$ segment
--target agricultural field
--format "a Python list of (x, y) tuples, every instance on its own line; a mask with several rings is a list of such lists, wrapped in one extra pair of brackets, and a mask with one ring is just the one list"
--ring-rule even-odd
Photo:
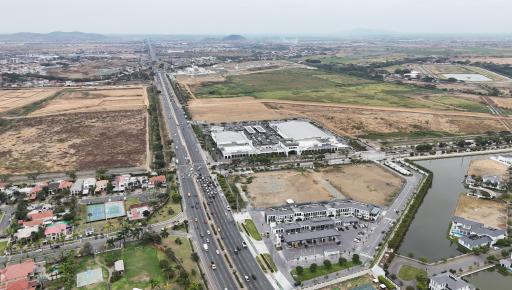
[[(118, 72), (120, 67), (134, 65), (136, 64), (138, 57), (137, 55), (126, 54), (126, 59), (120, 59), (112, 60), (108, 59), (98, 60), (93, 61), (91, 60), (84, 61), (74, 64), (68, 66), (56, 67), (50, 67), (45, 70), (48, 76), (52, 76), (59, 77), (63, 77), (71, 79), (94, 79), (99, 77), (104, 76)], [(134, 62), (129, 62), (130, 57)]]
[(489, 112), (480, 101), (467, 99), (458, 101), (456, 96), (451, 96), (440, 90), (419, 88), (412, 85), (379, 82), (342, 74), (333, 74), (315, 70), (294, 69), (290, 70), (282, 70), (246, 75), (228, 76), (224, 82), (205, 83), (201, 85), (196, 85), (191, 87), (194, 94), (199, 98), (228, 98), (246, 96), (250, 96), (260, 99), (330, 103), (334, 103), (383, 107), (420, 108), (444, 110), (453, 110), (483, 112)]
[(43, 116), (69, 113), (88, 112), (110, 111), (137, 110), (144, 109), (147, 105), (147, 98), (146, 91), (143, 87), (107, 88), (96, 89), (69, 89), (64, 91), (58, 96), (45, 104), (38, 109), (30, 113), (29, 116)]
[(471, 160), (467, 174), (469, 176), (477, 176), (496, 175), (503, 176), (507, 175), (508, 171), (508, 166), (504, 165), (504, 164), (494, 160), (490, 159), (482, 159), (478, 160)]
[(11, 110), (16, 109), (32, 104), (32, 103), (44, 100), (58, 93), (62, 89), (54, 88), (38, 88), (36, 89), (18, 89), (0, 90), (0, 113), (6, 112)]
[(459, 197), (457, 206), (454, 215), (459, 216), (474, 221), (482, 223), (487, 226), (503, 229), (507, 229), (507, 205), (506, 203), (493, 200), (486, 200), (468, 196), (464, 194)]
[(394, 174), (374, 164), (357, 164), (340, 166), (314, 171), (304, 171), (290, 170), (255, 173), (251, 182), (248, 186), (248, 193), (253, 205), (257, 207), (267, 207), (285, 204), (287, 199), (293, 199), (296, 203), (322, 201), (333, 199), (343, 199), (347, 198), (381, 206), (386, 206), (400, 189), (402, 185), (402, 179)]
[(39, 117), (33, 117), (10, 120), (8, 125), (0, 128), (0, 156), (0, 174), (24, 174), (32, 172), (63, 172), (73, 170), (94, 170), (98, 168), (131, 167), (145, 166), (146, 161), (146, 119), (145, 110), (138, 110), (107, 112), (92, 112), (54, 115)]

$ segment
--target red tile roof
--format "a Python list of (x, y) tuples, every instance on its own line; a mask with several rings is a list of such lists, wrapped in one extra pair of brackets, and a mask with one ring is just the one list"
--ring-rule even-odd
[(27, 260), (22, 263), (17, 264), (9, 265), (5, 268), (0, 270), (0, 282), (5, 282), (22, 278), (26, 278), (29, 274), (34, 272), (35, 270), (35, 264), (33, 260), (29, 259), (30, 260)]
[(13, 290), (32, 290), (36, 289), (36, 284), (38, 284), (34, 281), (30, 281), (26, 278), (22, 278), (22, 279), (17, 280), (10, 282), (9, 281), (6, 285), (6, 288), (0, 288), (0, 289)]
[(160, 176), (155, 176), (150, 178), (149, 181), (149, 182), (153, 184), (158, 183), (165, 183), (166, 181), (166, 177), (163, 175), (158, 175)]
[(65, 224), (57, 224), (50, 226), (45, 229), (45, 233), (44, 231), (45, 236), (52, 234), (56, 234), (65, 233), (66, 231), (67, 225)]
[(36, 220), (32, 221), (23, 221), (23, 226), (28, 227), (38, 226), (42, 224), (43, 222), (43, 220)]
[(70, 188), (73, 184), (73, 182), (65, 180), (64, 180), (62, 181), (61, 181), (59, 185), (59, 189), (66, 189)]
[(52, 210), (48, 210), (50, 211), (40, 212), (42, 213), (36, 213), (28, 214), (29, 219), (34, 220), (32, 221), (38, 220), (42, 220), (52, 218), (54, 215)]

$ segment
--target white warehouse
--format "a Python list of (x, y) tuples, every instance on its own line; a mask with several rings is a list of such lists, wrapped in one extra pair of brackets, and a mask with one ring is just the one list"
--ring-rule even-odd
[(305, 120), (291, 120), (285, 121), (254, 123), (249, 125), (245, 124), (232, 124), (225, 127), (220, 127), (216, 126), (211, 128), (211, 135), (218, 148), (221, 152), (224, 159), (252, 156), (254, 155), (275, 153), (287, 155), (292, 154), (300, 155), (305, 152), (318, 151), (336, 151), (342, 149), (348, 149), (349, 147), (333, 134), (325, 131)]

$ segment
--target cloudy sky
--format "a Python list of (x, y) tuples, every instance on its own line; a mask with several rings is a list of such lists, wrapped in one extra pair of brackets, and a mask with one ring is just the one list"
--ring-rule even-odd
[(0, 33), (27, 32), (78, 31), (104, 33), (163, 34), (226, 34), (230, 33), (251, 34), (335, 34), (356, 29), (366, 29), (410, 33), (512, 33), (512, 0), (1, 0)]

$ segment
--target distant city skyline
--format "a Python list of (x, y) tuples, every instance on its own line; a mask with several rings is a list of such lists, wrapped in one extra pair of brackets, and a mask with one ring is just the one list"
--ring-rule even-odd
[(76, 0), (72, 1), (64, 0), (15, 0), (2, 3), (3, 12), (0, 21), (0, 33), (68, 31), (78, 31), (108, 34), (203, 34), (314, 35), (338, 35), (351, 32), (365, 30), (383, 32), (430, 34), (511, 34), (512, 18), (508, 15), (512, 9), (512, 1), (502, 0), (431, 0), (427, 1), (413, 0), (246, 0), (218, 0), (214, 1), (200, 0), (177, 1), (171, 0)]

